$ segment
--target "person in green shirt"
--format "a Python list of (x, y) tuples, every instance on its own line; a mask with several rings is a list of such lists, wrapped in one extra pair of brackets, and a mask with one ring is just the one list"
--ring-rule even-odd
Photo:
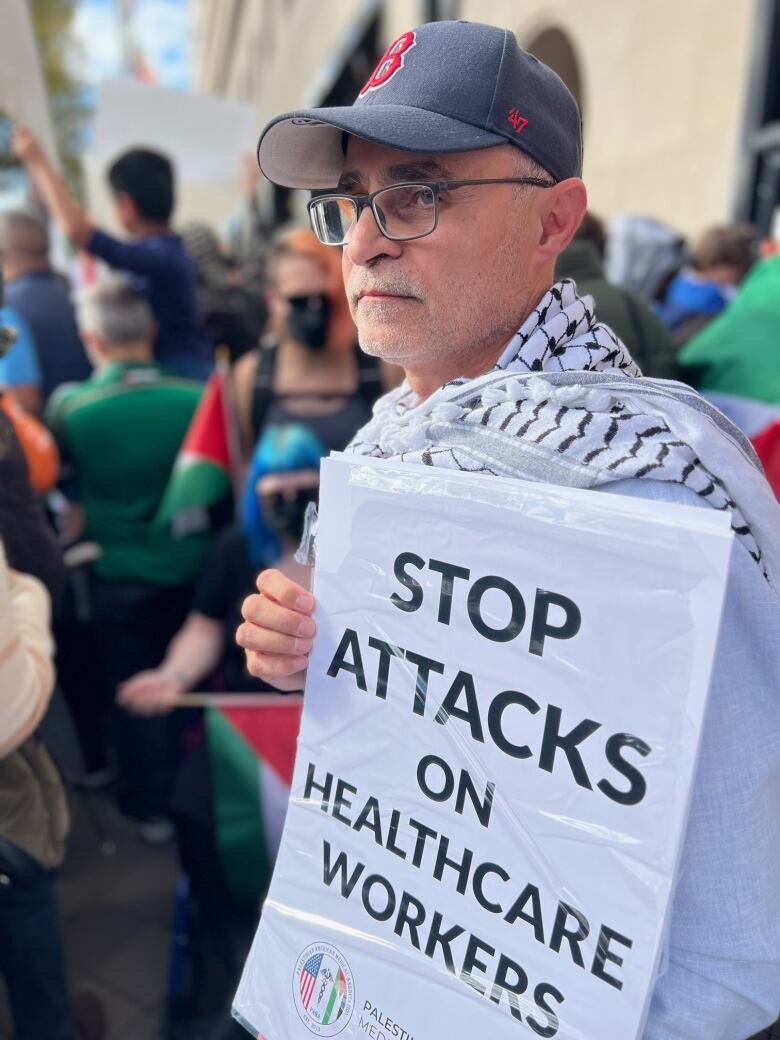
[[(155, 519), (178, 453), (202, 394), (202, 384), (168, 375), (153, 359), (154, 320), (148, 303), (125, 278), (113, 276), (87, 291), (79, 303), (80, 330), (95, 371), (89, 380), (60, 387), (50, 401), (46, 417), (65, 461), (72, 469), (84, 518), (84, 536), (98, 545), (101, 555), (93, 565), (92, 599), (97, 652), (111, 697), (119, 684), (138, 671), (155, 665), (188, 612), (192, 589), (211, 538), (207, 529), (181, 537)], [(112, 702), (109, 712), (109, 733), (119, 761), (119, 808), (138, 821), (141, 836), (160, 841), (170, 830), (165, 818), (169, 789), (176, 763), (177, 719), (137, 719)]]

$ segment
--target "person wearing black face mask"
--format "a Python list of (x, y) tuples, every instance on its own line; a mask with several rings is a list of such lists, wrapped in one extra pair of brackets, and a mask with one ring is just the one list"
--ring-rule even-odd
[(342, 450), (358, 428), (368, 420), (374, 400), (399, 379), (395, 370), (360, 351), (341, 282), (338, 257), (318, 243), (312, 232), (300, 230), (286, 234), (270, 252), (267, 270), (267, 299), (270, 318), (268, 332), (260, 347), (241, 358), (234, 367), (235, 398), (246, 453), (265, 427), (293, 422), (306, 424), (330, 450)]
[(314, 352), (318, 352), (326, 348), (331, 314), (331, 305), (325, 293), (312, 293), (314, 294), (289, 297), (287, 301), (290, 308), (286, 323), (287, 332), (291, 339)]

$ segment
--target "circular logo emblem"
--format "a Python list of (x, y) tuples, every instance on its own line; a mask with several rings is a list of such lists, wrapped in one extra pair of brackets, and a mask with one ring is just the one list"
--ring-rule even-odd
[(347, 961), (339, 950), (327, 943), (319, 942), (305, 948), (297, 959), (293, 977), (293, 999), (299, 1016), (310, 1032), (321, 1037), (333, 1037), (342, 1031), (349, 1022), (354, 1006), (354, 980)]

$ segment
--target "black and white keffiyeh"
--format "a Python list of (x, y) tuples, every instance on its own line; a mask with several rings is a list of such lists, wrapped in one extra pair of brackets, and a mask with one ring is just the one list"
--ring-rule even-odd
[(625, 346), (609, 328), (596, 320), (592, 298), (577, 296), (575, 283), (565, 280), (554, 284), (510, 341), (492, 370), (476, 378), (452, 380), (421, 402), (406, 382), (377, 401), (372, 418), (347, 447), (348, 453), (590, 489), (618, 480), (641, 478), (675, 483), (692, 490), (715, 509), (731, 511), (732, 529), (768, 579), (775, 592), (780, 596), (780, 512), (748, 440), (719, 412), (683, 383), (643, 378)]

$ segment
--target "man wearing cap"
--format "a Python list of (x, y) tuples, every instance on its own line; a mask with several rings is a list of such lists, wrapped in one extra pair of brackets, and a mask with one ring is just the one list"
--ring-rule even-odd
[[(405, 367), (406, 381), (383, 398), (348, 450), (353, 453), (731, 511), (735, 540), (725, 610), (664, 966), (656, 984), (645, 1036), (651, 1040), (744, 1040), (776, 1019), (780, 1002), (780, 538), (780, 514), (747, 442), (716, 412), (682, 384), (644, 379), (624, 346), (570, 281), (554, 282), (554, 260), (571, 240), (587, 208), (581, 173), (581, 122), (576, 103), (556, 74), (519, 48), (511, 32), (466, 22), (438, 22), (405, 33), (392, 44), (351, 107), (293, 112), (271, 121), (261, 136), (257, 158), (265, 175), (277, 184), (316, 190), (309, 207), (313, 229), (324, 243), (342, 247), (345, 286), (363, 350)], [(247, 598), (237, 639), (247, 652), (249, 670), (284, 690), (301, 689), (314, 630), (312, 594), (271, 570), (258, 577), (259, 594)]]

